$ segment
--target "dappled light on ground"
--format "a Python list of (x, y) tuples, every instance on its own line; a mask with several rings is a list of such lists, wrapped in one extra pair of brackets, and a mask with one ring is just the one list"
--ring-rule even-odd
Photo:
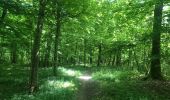
[(78, 77), (79, 79), (87, 81), (93, 78), (91, 77), (93, 76), (85, 75), (83, 76)]
[(165, 98), (170, 98), (170, 97), (166, 94), (170, 92), (168, 88), (170, 84), (167, 82), (164, 83), (167, 85), (162, 84), (162, 82), (152, 81), (142, 81), (141, 79), (144, 75), (140, 73), (136, 70), (123, 70), (111, 69), (107, 68), (109, 69), (101, 69), (97, 71), (92, 74), (94, 80), (98, 81), (100, 87), (96, 96), (94, 100), (170, 100)]
[(73, 79), (69, 79), (69, 80), (64, 78), (50, 77), (48, 77), (45, 82), (42, 82), (39, 88), (38, 92), (31, 94), (24, 94), (24, 95), (22, 94), (14, 95), (11, 100), (57, 100), (55, 99), (60, 100), (74, 100), (74, 97), (75, 93), (77, 90), (78, 89), (76, 84), (74, 78)]
[(115, 72), (109, 71), (100, 71), (95, 73), (94, 72), (93, 76), (98, 79), (114, 79), (118, 77), (116, 76), (118, 76), (122, 73), (119, 71), (113, 71)]
[[(169, 82), (146, 81), (141, 81), (140, 78), (144, 75), (135, 70), (119, 70), (112, 68), (98, 68), (98, 70), (89, 69), (77, 67), (59, 67), (58, 70), (58, 75), (53, 77), (51, 73), (52, 69), (53, 68), (43, 68), (39, 70), (40, 72), (39, 77), (40, 83), (39, 90), (36, 92), (32, 94), (28, 94), (28, 91), (26, 91), (26, 88), (28, 80), (27, 78), (28, 74), (26, 69), (28, 69), (27, 67), (19, 66), (3, 66), (5, 67), (1, 67), (1, 71), (0, 75), (1, 75), (5, 76), (0, 78), (0, 99), (3, 98), (2, 100), (6, 99), (7, 100), (83, 100), (82, 97), (85, 98), (89, 98), (85, 100), (89, 100), (93, 98), (92, 100), (169, 100), (170, 96), (169, 97), (170, 89), (169, 91), (170, 86)], [(79, 99), (74, 99), (76, 98), (81, 98)], [(6, 93), (3, 91), (7, 91)]]
[[(106, 69), (102, 70), (101, 70), (93, 73), (92, 76), (93, 77), (95, 78), (93, 79), (100, 80), (111, 81), (111, 80), (115, 82), (120, 82), (122, 80), (128, 80), (136, 78), (140, 76), (141, 74), (135, 70), (133, 71), (122, 71), (124, 72), (113, 69), (108, 70), (110, 69), (108, 69), (104, 70)], [(131, 76), (129, 77), (126, 76)]]
[(75, 85), (73, 82), (65, 81), (66, 82), (62, 81), (49, 80), (48, 82), (47, 80), (47, 85), (53, 88), (59, 89), (57, 88), (63, 88), (74, 87)]
[(65, 68), (63, 67), (59, 67), (58, 69), (63, 75), (70, 76), (79, 76), (83, 74), (79, 71), (74, 70)]

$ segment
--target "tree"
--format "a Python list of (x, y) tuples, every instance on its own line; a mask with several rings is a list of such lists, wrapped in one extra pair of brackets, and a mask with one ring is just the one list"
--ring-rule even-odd
[(162, 27), (161, 28), (162, 22), (162, 16), (163, 4), (163, 0), (156, 0), (155, 8), (154, 13), (154, 21), (153, 25), (152, 40), (152, 46), (151, 59), (151, 63), (149, 77), (152, 77), (150, 78), (158, 80), (162, 79), (161, 70), (160, 55), (161, 57), (160, 48), (160, 39)]
[(39, 0), (39, 10), (37, 20), (37, 25), (34, 36), (34, 40), (32, 52), (31, 68), (30, 84), (30, 92), (33, 92), (38, 89), (38, 64), (39, 56), (38, 58), (39, 54), (40, 44), (41, 37), (43, 26), (45, 12), (46, 0)]
[(7, 11), (8, 11), (6, 7), (4, 7), (3, 10), (0, 20), (0, 23), (3, 23), (4, 20), (6, 15), (7, 15)]
[(54, 48), (54, 67), (53, 72), (55, 76), (56, 74), (56, 69), (58, 62), (58, 52), (57, 54), (58, 51), (60, 39), (61, 31), (61, 8), (59, 3), (57, 1), (56, 3), (56, 9), (55, 7), (56, 11), (55, 13), (56, 27), (55, 37)]
[(46, 42), (47, 42), (46, 45), (46, 49), (44, 57), (44, 67), (49, 67), (50, 63), (49, 59), (50, 57), (51, 50), (52, 38), (52, 32), (51, 30), (48, 34)]

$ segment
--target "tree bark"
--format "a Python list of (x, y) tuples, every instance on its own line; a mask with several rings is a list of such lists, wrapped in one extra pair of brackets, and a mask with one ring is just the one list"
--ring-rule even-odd
[(57, 66), (58, 62), (58, 52), (57, 54), (60, 40), (61, 30), (61, 9), (59, 3), (56, 3), (56, 13), (55, 17), (56, 21), (56, 28), (55, 37), (54, 50), (54, 62), (53, 73), (55, 77), (57, 73), (56, 74), (56, 69), (58, 65)]
[(132, 59), (132, 52), (131, 48), (129, 48), (128, 61), (128, 66), (131, 67), (134, 65), (131, 65)]
[(78, 48), (78, 42), (76, 42), (74, 55), (75, 59), (74, 57), (74, 65), (78, 64), (77, 63), (78, 55), (77, 56)]
[(31, 68), (30, 84), (30, 92), (33, 92), (37, 90), (38, 88), (38, 63), (39, 55), (40, 43), (41, 37), (43, 26), (45, 11), (46, 0), (39, 0), (39, 9), (37, 21), (37, 25), (34, 36), (34, 40), (32, 52)]
[(122, 51), (121, 53), (122, 50), (120, 48), (116, 50), (118, 51), (115, 53), (117, 53), (116, 56), (116, 66), (120, 66), (121, 64), (121, 59), (122, 53), (121, 55)]
[(155, 8), (154, 13), (154, 22), (153, 26), (152, 41), (152, 46), (151, 59), (151, 63), (149, 76), (153, 79), (157, 80), (161, 80), (162, 78), (161, 71), (160, 56), (160, 38), (162, 27), (161, 28), (162, 20), (162, 16), (163, 4), (163, 0), (156, 0)]
[[(136, 64), (135, 66), (137, 66), (138, 71), (141, 71), (141, 69), (139, 65), (139, 62), (138, 62), (138, 57), (137, 57), (136, 50), (135, 49), (133, 50), (134, 52), (133, 52), (133, 55), (134, 55), (134, 60)], [(132, 67), (132, 70), (133, 70), (133, 67)], [(134, 65), (133, 66), (134, 66)]]
[(49, 61), (51, 50), (51, 46), (52, 40), (51, 42), (52, 36), (52, 32), (49, 32), (48, 35), (46, 47), (46, 49), (44, 61), (44, 66), (47, 67), (49, 66)]
[(102, 61), (101, 60), (101, 54), (102, 50), (101, 52), (102, 46), (101, 42), (98, 46), (98, 59), (97, 66), (99, 67), (100, 66)]
[(111, 65), (112, 55), (112, 51), (108, 52), (109, 54), (108, 59), (106, 61), (107, 64), (105, 65), (110, 66)]
[(90, 50), (90, 59), (89, 57), (90, 61), (90, 65), (94, 64), (93, 63), (93, 50), (91, 45)]
[[(4, 7), (2, 13), (1, 17), (0, 18), (0, 27), (1, 29), (5, 18), (5, 16), (6, 16), (8, 11), (6, 7)], [(0, 47), (0, 60), (2, 60), (2, 56), (4, 55), (3, 50), (1, 44)], [(3, 37), (3, 35), (0, 35), (0, 43), (2, 43)], [(2, 36), (2, 37), (1, 38), (1, 36)]]
[(17, 62), (17, 43), (16, 42), (12, 42), (11, 45), (11, 62), (12, 64), (16, 64)]
[(115, 66), (116, 64), (115, 65), (116, 57), (115, 53), (112, 57), (112, 66)]
[(86, 67), (86, 44), (87, 40), (85, 38), (84, 40), (84, 67)]
[(7, 11), (8, 11), (6, 7), (4, 7), (3, 10), (0, 21), (1, 25), (3, 23), (6, 15), (7, 15)]

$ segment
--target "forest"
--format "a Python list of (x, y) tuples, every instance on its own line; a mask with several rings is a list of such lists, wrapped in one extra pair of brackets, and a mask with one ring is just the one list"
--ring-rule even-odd
[(0, 0), (0, 100), (170, 100), (170, 32), (170, 0)]

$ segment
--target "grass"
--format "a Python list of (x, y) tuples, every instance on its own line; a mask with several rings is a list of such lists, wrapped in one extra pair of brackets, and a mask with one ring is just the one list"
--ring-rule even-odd
[(76, 97), (79, 87), (81, 87), (81, 83), (78, 78), (80, 76), (89, 71), (92, 73), (92, 79), (98, 83), (98, 87), (96, 95), (93, 98), (93, 100), (170, 100), (170, 82), (166, 81), (167, 82), (151, 81), (142, 81), (141, 79), (144, 75), (140, 73), (136, 70), (127, 70), (103, 67), (97, 67), (89, 68), (70, 66), (72, 67), (59, 67), (57, 71), (58, 71), (58, 76), (54, 78), (52, 68), (40, 68), (39, 71), (39, 91), (35, 93), (31, 94), (28, 93), (27, 88), (28, 85), (29, 67), (24, 65), (0, 65), (0, 100), (57, 100), (77, 100)]
[(56, 77), (53, 76), (52, 71), (53, 73), (52, 68), (40, 68), (39, 71), (39, 91), (33, 94), (29, 94), (27, 90), (28, 88), (28, 83), (29, 69), (27, 66), (17, 65), (0, 65), (0, 72), (1, 70), (0, 77), (0, 100), (56, 100), (56, 98), (59, 100), (75, 100), (75, 95), (78, 89), (79, 83), (77, 77), (81, 75), (81, 73), (82, 69), (75, 70), (70, 68), (65, 69), (67, 68), (59, 67), (58, 70), (58, 76)]
[(10, 99), (12, 95), (17, 94), (23, 92), (21, 93), (26, 93), (26, 85), (28, 81), (28, 78), (26, 76), (28, 75), (28, 71), (24, 71), (25, 66), (11, 65), (1, 65), (0, 68), (0, 97), (2, 100), (5, 99)]
[(167, 80), (167, 82), (153, 81), (152, 80), (148, 81), (142, 81), (141, 79), (144, 75), (135, 70), (119, 70), (107, 68), (108, 69), (102, 69), (95, 72), (93, 74), (94, 79), (99, 82), (100, 86), (99, 87), (98, 95), (96, 96), (94, 100), (170, 100), (170, 94), (169, 96), (170, 90), (170, 84)]

